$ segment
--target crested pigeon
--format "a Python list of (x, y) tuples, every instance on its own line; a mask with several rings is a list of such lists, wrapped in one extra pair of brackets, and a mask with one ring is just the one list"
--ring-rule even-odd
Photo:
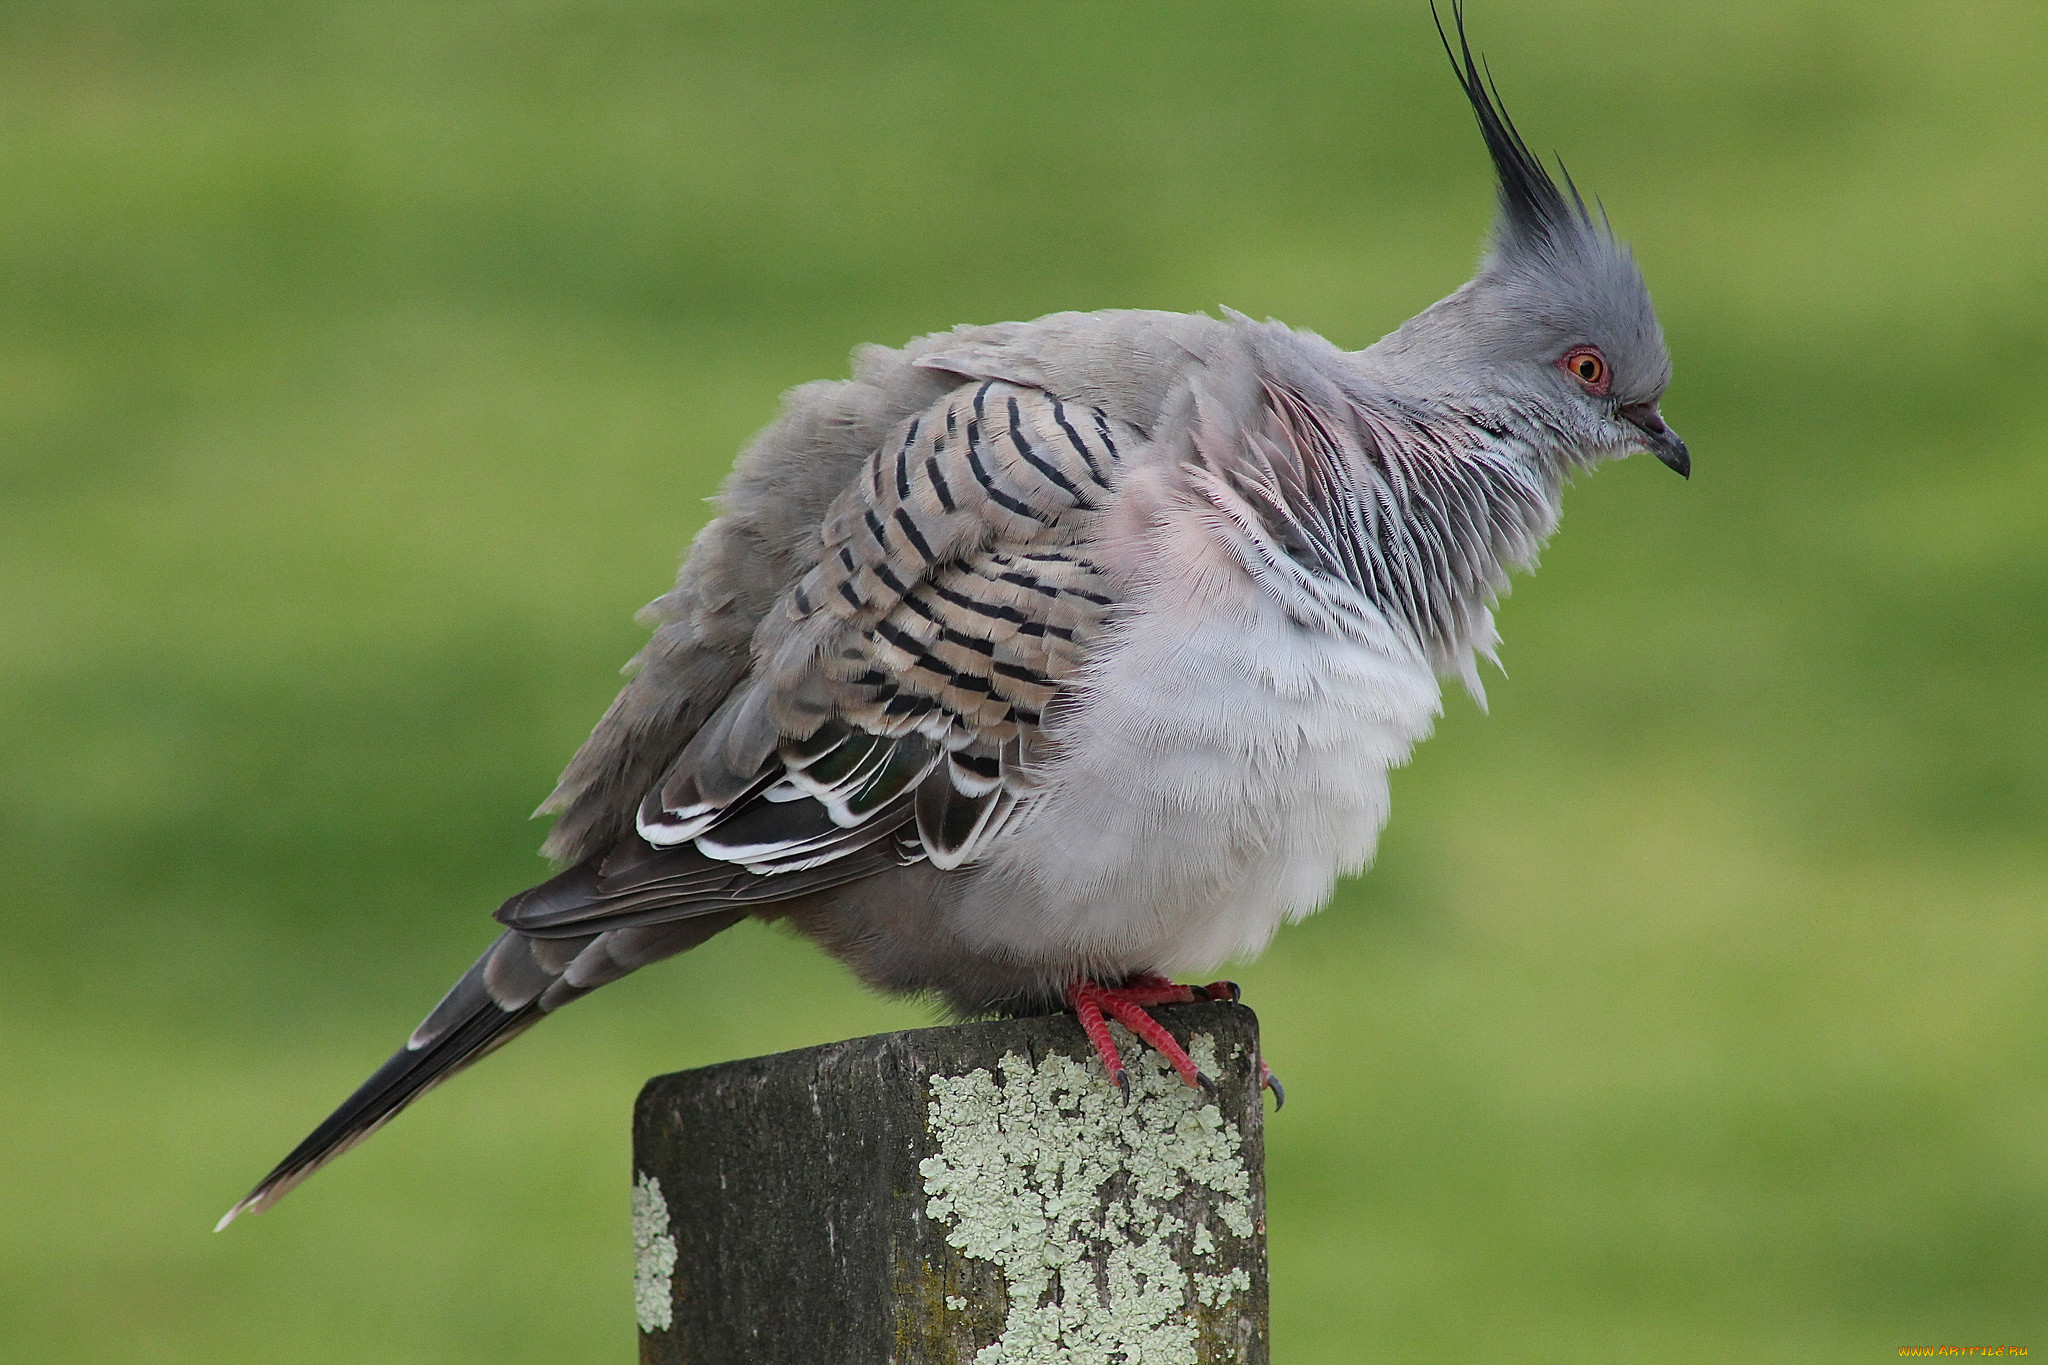
[(1660, 417), (1670, 360), (1639, 267), (1565, 175), (1562, 189), (1524, 142), (1473, 56), (1455, 4), (1456, 45), (1438, 28), (1496, 170), (1499, 210), (1487, 252), (1471, 281), (1362, 352), (1239, 313), (1071, 312), (857, 351), (851, 380), (803, 385), (743, 454), (671, 590), (648, 609), (657, 626), (632, 675), (541, 809), (558, 817), (543, 850), (567, 869), (502, 905), (503, 931), (391, 1059), (220, 1221), (264, 1209), (434, 1085), (570, 1001), (752, 916), (787, 921), (878, 989), (935, 997), (961, 1015), (1074, 1008), (1114, 1079), (1123, 1071), (1104, 1017), (1120, 1019), (1194, 1083), (1206, 1080), (1144, 1008), (1205, 993), (1169, 980), (1249, 957), (1368, 863), (1388, 811), (1388, 774), (1433, 727), (1447, 676), (1481, 695), (1475, 659), (1493, 656), (1495, 598), (1554, 529), (1566, 480), (1601, 461), (1644, 452), (1689, 475), (1688, 448)]

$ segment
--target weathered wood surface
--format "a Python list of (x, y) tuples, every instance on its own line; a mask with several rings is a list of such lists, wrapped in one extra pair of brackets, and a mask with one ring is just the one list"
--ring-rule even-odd
[(1265, 1365), (1268, 1359), (1262, 1113), (1256, 1017), (1241, 1005), (1170, 1006), (1155, 1013), (1219, 1082), (1218, 1099), (1186, 1087), (1127, 1033), (1116, 1031), (1134, 1082), (1128, 1106), (1109, 1083), (1071, 1015), (900, 1032), (659, 1077), (646, 1085), (636, 1107), (634, 1200), (642, 1361), (674, 1365), (1053, 1365)]

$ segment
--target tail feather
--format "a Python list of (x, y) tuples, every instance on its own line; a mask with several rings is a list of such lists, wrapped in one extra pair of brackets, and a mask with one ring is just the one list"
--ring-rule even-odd
[(538, 938), (509, 929), (470, 967), (407, 1042), (218, 1222), (218, 1232), (242, 1214), (264, 1211), (321, 1168), (363, 1141), (429, 1089), (508, 1042), (558, 1007), (656, 960), (693, 948), (746, 915), (742, 909), (589, 935), (579, 940)]
[(432, 1020), (438, 1026), (430, 1040), (407, 1045), (388, 1060), (218, 1222), (216, 1231), (222, 1230), (243, 1213), (261, 1213), (331, 1161), (361, 1143), (427, 1090), (505, 1043), (540, 1019), (544, 1011), (536, 999), (508, 1010), (493, 1000), (484, 982), (485, 969), (493, 954), (488, 951), (435, 1010)]

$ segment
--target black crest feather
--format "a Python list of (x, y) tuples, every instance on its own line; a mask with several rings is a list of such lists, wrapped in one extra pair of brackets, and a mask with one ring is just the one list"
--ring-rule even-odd
[(1433, 0), (1432, 15), (1455, 74), (1474, 111), (1497, 174), (1503, 233), (1507, 243), (1547, 241), (1553, 243), (1594, 229), (1586, 205), (1561, 164), (1569, 199), (1534, 155), (1507, 114), (1489, 73), (1473, 55), (1466, 33), (1462, 0), (1452, 0), (1451, 9), (1458, 42), (1454, 48)]

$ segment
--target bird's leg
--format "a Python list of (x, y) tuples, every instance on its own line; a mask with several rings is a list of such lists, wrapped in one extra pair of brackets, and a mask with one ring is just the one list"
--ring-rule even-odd
[(1131, 1087), (1117, 1047), (1109, 1032), (1103, 1011), (1103, 988), (1084, 977), (1069, 987), (1067, 993), (1068, 1004), (1075, 1010), (1085, 1034), (1104, 1064), (1110, 1079), (1128, 1102)]
[[(1121, 988), (1107, 988), (1085, 980), (1070, 988), (1069, 1000), (1115, 1083), (1128, 1098), (1128, 1079), (1104, 1019), (1104, 1009), (1163, 1053), (1187, 1082), (1214, 1092), (1214, 1082), (1201, 1073), (1166, 1031), (1141, 1012), (1142, 1026), (1129, 1018), (1111, 1002), (1112, 993), (1123, 1006), (1140, 1007), (1200, 1000), (1236, 1002), (1241, 999), (1241, 988), (1233, 981), (1216, 981), (1203, 986), (1179, 985), (1156, 973), (1141, 973), (1127, 980)], [(1273, 1093), (1276, 1111), (1284, 1107), (1286, 1095), (1283, 1083), (1261, 1057), (1259, 1064), (1259, 1089)], [(1084, 987), (1091, 995), (1084, 1005), (1080, 993)], [(1163, 1042), (1152, 1035), (1155, 1029)]]
[(1126, 1003), (1143, 1007), (1164, 1004), (1190, 1003), (1196, 1000), (1206, 998), (1202, 988), (1179, 984), (1155, 973), (1141, 973), (1127, 979), (1121, 987), (1102, 987), (1098, 989), (1115, 991)]
[(1189, 1002), (1197, 998), (1195, 988), (1177, 985), (1155, 974), (1143, 974), (1118, 987), (1106, 987), (1083, 977), (1068, 988), (1067, 997), (1092, 1045), (1103, 1061), (1111, 1079), (1128, 1099), (1129, 1083), (1120, 1055), (1108, 1031), (1105, 1015), (1116, 1019), (1161, 1054), (1188, 1085), (1216, 1094), (1215, 1082), (1199, 1069), (1173, 1036), (1144, 1010), (1147, 1005)]
[(1243, 992), (1236, 982), (1219, 981), (1200, 986), (1178, 984), (1156, 973), (1140, 973), (1126, 980), (1120, 991), (1128, 999), (1143, 1006), (1201, 1001), (1238, 1002)]

